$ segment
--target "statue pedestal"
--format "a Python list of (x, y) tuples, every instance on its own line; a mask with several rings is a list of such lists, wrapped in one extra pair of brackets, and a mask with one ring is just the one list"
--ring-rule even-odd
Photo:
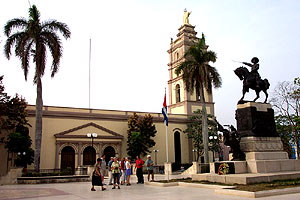
[(273, 160), (284, 159), (288, 159), (288, 153), (283, 151), (283, 145), (281, 141), (280, 137), (256, 137), (250, 136), (252, 137), (245, 137), (241, 138), (240, 145), (242, 151), (245, 152), (247, 162), (249, 160)]
[(295, 170), (294, 160), (289, 160), (287, 152), (283, 152), (283, 145), (281, 139), (276, 131), (276, 127), (274, 119), (274, 112), (270, 104), (249, 102), (243, 104), (239, 104), (236, 111), (237, 131), (241, 134), (241, 138), (240, 145), (242, 151), (246, 153), (247, 169), (249, 173), (260, 173), (277, 172), (291, 170)]
[[(266, 104), (250, 102), (239, 105), (236, 111), (237, 128), (237, 132), (241, 134), (240, 148), (246, 154), (246, 161), (226, 161), (210, 163), (210, 174), (198, 174), (192, 175), (192, 179), (200, 181), (204, 180), (213, 182), (217, 182), (231, 184), (237, 183), (238, 184), (245, 184), (263, 182), (270, 182), (274, 180), (300, 178), (300, 160), (296, 160), (288, 159), (288, 154), (283, 151), (283, 146), (280, 138), (277, 133), (274, 118), (274, 112), (270, 104)], [(227, 163), (229, 167), (229, 173), (226, 175), (217, 175), (219, 167), (222, 163)]]

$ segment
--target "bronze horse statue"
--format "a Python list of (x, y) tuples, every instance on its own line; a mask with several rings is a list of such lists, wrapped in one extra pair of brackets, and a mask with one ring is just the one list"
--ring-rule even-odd
[(254, 102), (259, 98), (259, 94), (262, 90), (264, 92), (266, 97), (264, 103), (268, 102), (267, 101), (268, 95), (267, 90), (269, 89), (270, 85), (270, 84), (267, 79), (261, 80), (263, 79), (259, 79), (259, 81), (256, 81), (256, 77), (251, 72), (250, 73), (246, 67), (240, 67), (236, 69), (235, 68), (234, 73), (240, 78), (238, 79), (243, 80), (243, 95), (241, 99), (240, 98), (239, 103), (243, 103), (245, 101), (243, 100), (246, 92), (249, 92), (249, 89), (255, 90), (256, 94), (256, 98), (253, 100)]

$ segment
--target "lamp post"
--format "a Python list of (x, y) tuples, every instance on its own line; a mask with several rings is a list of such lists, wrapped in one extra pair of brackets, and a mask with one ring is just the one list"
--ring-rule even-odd
[(26, 158), (24, 158), (26, 154), (26, 152), (18, 152), (17, 154), (20, 158), (21, 162), (20, 160), (21, 163), (20, 163), (23, 167), (23, 171), (21, 172), (26, 173), (26, 169), (25, 171), (26, 165), (26, 161), (24, 159)]
[[(216, 136), (211, 136), (213, 135), (209, 136), (209, 140), (211, 141), (216, 140), (218, 140), (218, 136), (214, 135)], [(212, 151), (213, 155), (213, 163), (215, 159), (215, 157), (214, 153), (216, 152)]]
[(197, 162), (196, 161), (196, 156), (197, 152), (196, 154), (197, 150), (198, 149), (194, 149), (192, 150), (193, 154), (193, 161)]
[(153, 151), (155, 154), (155, 165), (157, 165), (157, 152), (160, 150), (155, 150), (157, 149), (153, 150)]
[(87, 137), (90, 138), (91, 138), (92, 144), (92, 148), (93, 146), (93, 139), (96, 138), (97, 138), (97, 133), (87, 133)]

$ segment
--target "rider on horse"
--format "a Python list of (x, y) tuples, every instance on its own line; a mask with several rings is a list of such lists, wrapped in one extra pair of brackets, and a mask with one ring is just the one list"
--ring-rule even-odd
[(259, 86), (261, 78), (258, 72), (259, 66), (258, 61), (259, 63), (259, 59), (257, 57), (253, 57), (251, 60), (251, 62), (254, 64), (252, 64), (245, 62), (241, 62), (244, 64), (251, 67), (251, 72), (250, 72), (252, 76), (253, 80), (254, 78), (256, 82), (256, 87), (259, 88)]

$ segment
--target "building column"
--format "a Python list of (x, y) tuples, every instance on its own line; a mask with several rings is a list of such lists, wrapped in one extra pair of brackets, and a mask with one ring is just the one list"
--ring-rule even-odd
[(122, 154), (121, 156), (121, 143), (118, 143), (118, 150), (119, 156), (121, 159)]
[(103, 148), (102, 142), (99, 142), (98, 145), (98, 157), (101, 158), (102, 154), (102, 146)]
[(81, 161), (81, 152), (82, 144), (81, 141), (78, 145), (78, 166), (82, 166)]
[(56, 142), (56, 149), (55, 164), (55, 168), (58, 169), (59, 169), (59, 151), (61, 144), (58, 142)]

